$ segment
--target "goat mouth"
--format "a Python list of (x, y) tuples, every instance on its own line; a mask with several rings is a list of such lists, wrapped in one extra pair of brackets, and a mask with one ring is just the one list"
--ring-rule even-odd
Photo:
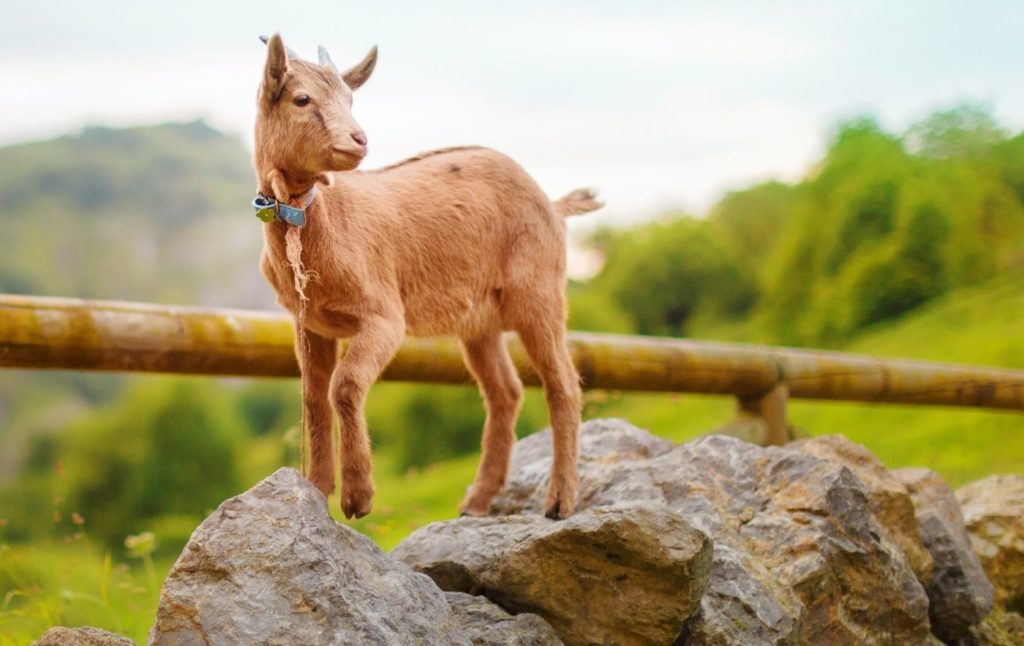
[(366, 156), (368, 150), (364, 147), (360, 148), (347, 148), (335, 145), (330, 148), (333, 153), (338, 154), (358, 160), (360, 160)]

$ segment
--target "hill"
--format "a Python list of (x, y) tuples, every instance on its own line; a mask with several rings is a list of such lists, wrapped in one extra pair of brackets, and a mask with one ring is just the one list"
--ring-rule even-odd
[(261, 243), (261, 231), (248, 208), (255, 182), (242, 142), (197, 121), (127, 129), (90, 127), (75, 135), (3, 148), (4, 172), (0, 177), (0, 218), (6, 225), (0, 244), (0, 292), (177, 303), (262, 306), (272, 303), (255, 268)]

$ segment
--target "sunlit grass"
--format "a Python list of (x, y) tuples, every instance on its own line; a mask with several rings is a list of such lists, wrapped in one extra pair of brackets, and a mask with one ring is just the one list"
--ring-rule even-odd
[(143, 643), (155, 617), (160, 586), (173, 561), (168, 559), (145, 563), (141, 559), (134, 563), (115, 559), (109, 551), (102, 550), (85, 538), (77, 538), (65, 543), (54, 541), (11, 546), (0, 544), (0, 646), (29, 644), (49, 628), (58, 625), (72, 626), (89, 625), (113, 631)]

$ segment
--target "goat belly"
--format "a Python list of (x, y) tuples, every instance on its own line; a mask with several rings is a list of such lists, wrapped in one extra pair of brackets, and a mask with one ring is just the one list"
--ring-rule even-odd
[(407, 332), (415, 336), (429, 336), (447, 334), (461, 335), (478, 328), (483, 320), (491, 318), (488, 312), (482, 311), (481, 304), (468, 297), (461, 295), (433, 294), (419, 298), (413, 297), (405, 300)]

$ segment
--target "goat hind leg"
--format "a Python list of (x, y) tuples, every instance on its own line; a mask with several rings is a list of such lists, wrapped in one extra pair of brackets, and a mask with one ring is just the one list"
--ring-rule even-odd
[(507, 476), (512, 447), (515, 440), (514, 426), (522, 401), (522, 385), (505, 347), (500, 332), (494, 333), (478, 339), (462, 339), (463, 353), (467, 365), (477, 381), (484, 398), (487, 412), (481, 444), (482, 454), (474, 483), (460, 506), (461, 515), (482, 516), (487, 515), (491, 501), (505, 483)]
[(564, 518), (570, 515), (574, 509), (578, 483), (577, 459), (578, 455), (578, 433), (582, 405), (579, 378), (565, 343), (564, 329), (549, 324), (547, 319), (540, 318), (517, 329), (533, 365), (542, 380), (552, 428), (553, 446), (553, 458), (549, 486), (545, 503), (545, 515), (550, 518)]
[(374, 491), (371, 453), (364, 412), (365, 399), (370, 387), (393, 356), (404, 336), (404, 323), (401, 317), (386, 318), (377, 316), (363, 321), (358, 332), (350, 341), (344, 356), (338, 364), (331, 381), (330, 393), (340, 420), (340, 453), (342, 486), (341, 507), (346, 518), (360, 518), (370, 513)]

